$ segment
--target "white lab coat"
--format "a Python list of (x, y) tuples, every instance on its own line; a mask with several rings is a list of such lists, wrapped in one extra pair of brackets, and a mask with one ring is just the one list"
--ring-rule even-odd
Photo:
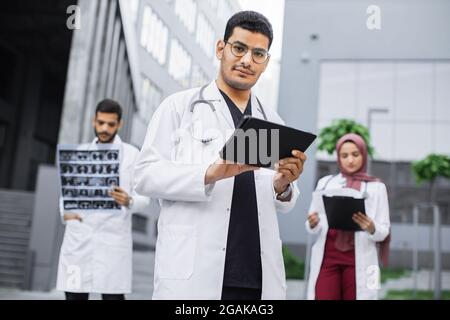
[[(376, 230), (372, 236), (367, 232), (355, 232), (355, 263), (356, 285), (356, 294), (358, 300), (368, 300), (377, 299), (380, 286), (380, 271), (376, 243), (382, 241), (387, 237), (390, 228), (389, 209), (387, 193), (385, 185), (381, 182), (367, 182), (367, 190), (368, 196), (365, 200), (366, 213), (374, 222)], [(318, 236), (312, 248), (311, 254), (307, 298), (312, 300), (315, 299), (315, 288), (317, 279), (319, 274), (323, 259), (325, 243), (328, 230), (328, 224), (322, 201), (318, 202), (313, 199), (308, 213), (319, 212), (320, 223), (313, 229), (311, 229), (307, 220), (305, 224), (306, 230), (310, 233)], [(344, 188), (346, 184), (346, 179), (340, 174), (336, 176), (326, 176), (319, 180), (316, 190), (322, 190), (329, 179), (325, 190)], [(364, 190), (365, 182), (362, 182), (360, 192), (355, 191), (361, 195)]]
[[(60, 252), (57, 280), (57, 289), (62, 291), (111, 294), (123, 294), (131, 292), (132, 276), (132, 237), (131, 214), (138, 212), (145, 213), (150, 203), (150, 199), (136, 194), (131, 194), (132, 188), (132, 174), (137, 156), (139, 152), (137, 148), (121, 141), (117, 135), (113, 143), (120, 145), (121, 162), (120, 167), (120, 187), (133, 197), (134, 202), (130, 210), (124, 207), (120, 213), (108, 213), (98, 212), (87, 214), (80, 214), (83, 221), (73, 220), (67, 220), (63, 241)], [(61, 218), (64, 212), (61, 205)]]
[[(212, 82), (204, 90), (204, 99), (215, 100), (214, 104), (218, 120), (211, 119), (214, 115), (206, 104), (195, 105), (194, 116), (189, 110), (190, 101), (198, 98), (199, 88), (180, 92), (169, 97), (159, 106), (152, 119), (136, 167), (136, 192), (160, 200), (161, 207), (156, 248), (153, 299), (221, 299), (228, 230), (234, 178), (230, 178), (205, 186), (204, 181), (207, 169), (217, 158), (225, 140), (218, 139), (206, 145), (194, 139), (187, 129), (192, 122), (192, 117), (200, 117), (206, 125), (214, 124), (222, 132), (227, 131), (226, 138), (234, 132), (234, 124), (227, 105), (217, 87), (216, 83)], [(274, 171), (263, 169), (254, 172), (258, 206), (262, 267), (262, 299), (285, 299), (286, 281), (276, 211), (287, 212), (295, 205), (298, 194), (297, 186), (292, 183), (293, 193), (291, 200), (287, 202), (277, 201), (273, 186)], [(252, 94), (252, 116), (263, 118), (262, 112), (258, 110), (256, 98)], [(282, 123), (280, 117), (272, 110), (265, 108), (268, 119), (274, 122)]]

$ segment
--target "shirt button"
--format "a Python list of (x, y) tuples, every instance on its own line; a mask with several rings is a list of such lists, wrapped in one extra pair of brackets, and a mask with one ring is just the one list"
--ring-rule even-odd
[(222, 251), (226, 251), (226, 248), (222, 248)]

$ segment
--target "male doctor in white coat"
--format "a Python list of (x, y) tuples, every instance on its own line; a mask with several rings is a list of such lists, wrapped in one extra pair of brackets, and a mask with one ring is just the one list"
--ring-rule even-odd
[[(302, 171), (306, 155), (294, 149), (291, 157), (279, 161), (275, 171), (244, 165), (225, 163), (218, 156), (222, 146), (244, 115), (267, 119), (273, 122), (283, 123), (276, 112), (262, 106), (251, 91), (269, 62), (269, 51), (273, 35), (269, 21), (259, 13), (244, 10), (232, 16), (227, 24), (223, 40), (216, 43), (216, 56), (221, 61), (218, 79), (203, 87), (202, 94), (198, 88), (177, 93), (164, 100), (152, 118), (135, 170), (135, 189), (140, 194), (159, 199), (161, 205), (155, 261), (153, 299), (239, 299), (244, 300), (285, 299), (286, 291), (285, 273), (276, 212), (287, 212), (294, 206), (298, 195), (298, 190), (295, 183)], [(204, 100), (193, 104), (195, 100)]]
[(101, 293), (104, 300), (125, 300), (125, 294), (131, 292), (132, 278), (132, 237), (131, 214), (138, 212), (144, 213), (149, 207), (151, 199), (135, 194), (131, 195), (132, 185), (132, 174), (135, 162), (139, 152), (135, 147), (123, 142), (117, 134), (122, 125), (122, 110), (119, 104), (113, 100), (105, 99), (97, 105), (93, 126), (97, 138), (91, 143), (111, 143), (119, 146), (121, 160), (120, 167), (120, 187), (116, 187), (110, 194), (122, 208), (120, 212), (116, 213), (98, 212), (87, 214), (64, 212), (61, 205), (61, 211), (62, 220), (66, 225), (64, 237), (60, 253), (57, 280), (57, 289), (65, 292), (66, 300), (87, 300), (90, 293)]

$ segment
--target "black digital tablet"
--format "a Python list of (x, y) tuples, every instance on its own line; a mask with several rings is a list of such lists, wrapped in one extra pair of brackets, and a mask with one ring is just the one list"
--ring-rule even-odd
[(362, 231), (358, 224), (353, 221), (352, 217), (354, 213), (360, 212), (365, 214), (365, 208), (364, 199), (360, 198), (356, 198), (345, 196), (328, 196), (324, 195), (322, 196), (327, 218), (329, 227), (331, 229), (335, 229), (347, 231)]
[(269, 168), (273, 168), (276, 162), (284, 158), (292, 157), (292, 151), (297, 150), (305, 152), (316, 138), (314, 134), (289, 127), (250, 116), (244, 116), (233, 134), (228, 140), (220, 152), (221, 158), (236, 163), (247, 164), (259, 167)]

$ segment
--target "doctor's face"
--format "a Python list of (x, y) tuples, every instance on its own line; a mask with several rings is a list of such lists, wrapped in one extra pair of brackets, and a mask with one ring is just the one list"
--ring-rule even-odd
[(260, 63), (262, 55), (269, 51), (269, 38), (261, 33), (255, 33), (236, 26), (227, 42), (220, 40), (216, 46), (216, 55), (220, 62), (220, 76), (225, 83), (234, 89), (241, 90), (250, 90), (256, 83), (261, 75), (265, 70), (271, 57), (267, 58), (264, 62)]
[(118, 117), (119, 116), (115, 113), (98, 112), (95, 117), (94, 122), (94, 127), (95, 133), (100, 143), (112, 143), (118, 131), (122, 125), (122, 121), (119, 121)]
[(345, 142), (339, 151), (339, 156), (341, 164), (344, 170), (351, 174), (356, 172), (362, 167), (363, 163), (363, 157), (361, 153), (357, 147), (353, 142)]

